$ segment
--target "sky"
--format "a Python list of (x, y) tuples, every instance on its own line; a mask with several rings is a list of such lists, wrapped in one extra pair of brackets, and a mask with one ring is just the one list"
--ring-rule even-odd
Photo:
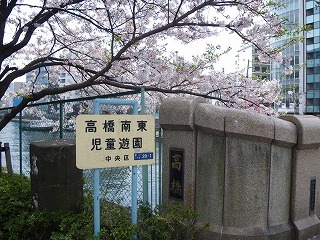
[(225, 73), (229, 73), (234, 72), (235, 66), (235, 57), (242, 44), (242, 40), (236, 35), (223, 32), (217, 36), (200, 40), (187, 44), (183, 44), (176, 41), (169, 41), (167, 49), (170, 51), (178, 51), (187, 59), (192, 59), (192, 56), (199, 54), (204, 53), (206, 48), (207, 43), (218, 45), (221, 45), (222, 49), (227, 49), (230, 45), (231, 51), (221, 57), (219, 62), (217, 62), (216, 66), (216, 70), (220, 71), (224, 68)]

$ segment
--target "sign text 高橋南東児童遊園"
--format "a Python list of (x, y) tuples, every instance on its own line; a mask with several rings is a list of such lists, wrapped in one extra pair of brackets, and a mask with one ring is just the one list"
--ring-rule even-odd
[(76, 120), (76, 163), (78, 168), (83, 169), (101, 168), (127, 166), (152, 164), (154, 161), (155, 137), (155, 121), (153, 116), (149, 115), (79, 115)]

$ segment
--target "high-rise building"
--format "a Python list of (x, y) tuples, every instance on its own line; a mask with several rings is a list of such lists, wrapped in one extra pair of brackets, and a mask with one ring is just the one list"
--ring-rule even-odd
[[(319, 13), (319, 2), (312, 0), (281, 0), (280, 2), (284, 3), (287, 6), (276, 13), (288, 20), (292, 27), (307, 25), (311, 30), (304, 35), (303, 37), (306, 41), (296, 43), (283, 50), (282, 56), (291, 60), (282, 64), (276, 63), (272, 63), (271, 68), (271, 79), (281, 78), (282, 94), (283, 97), (281, 104), (277, 106), (279, 111), (290, 113), (308, 114), (312, 114), (316, 115), (320, 114), (320, 55), (319, 46), (320, 42)], [(281, 46), (290, 39), (288, 36), (284, 36), (279, 39), (273, 39), (272, 44), (274, 47)], [(284, 77), (284, 69), (289, 65), (293, 66), (293, 74)]]
[(306, 108), (305, 110), (306, 114), (320, 114), (320, 6), (319, 1), (313, 1), (307, 0), (305, 3), (305, 13), (304, 20), (306, 25), (310, 27), (310, 31), (306, 33), (305, 48), (306, 65), (305, 69), (306, 83)]
[[(271, 65), (271, 79), (280, 79), (280, 83), (282, 87), (282, 93), (281, 91), (282, 98), (281, 103), (275, 106), (279, 112), (294, 113), (301, 113), (303, 102), (303, 97), (301, 93), (303, 92), (303, 75), (301, 70), (299, 66), (302, 61), (304, 48), (302, 43), (298, 42), (290, 46), (282, 51), (282, 56), (289, 60), (282, 63), (278, 63), (274, 62)], [(278, 0), (286, 5), (286, 8), (283, 8), (276, 13), (281, 17), (287, 19), (293, 28), (299, 26), (303, 23), (303, 14), (302, 7), (304, 0)], [(273, 47), (280, 47), (284, 45), (289, 40), (288, 36), (282, 36), (281, 38), (273, 39), (271, 43)], [(290, 65), (293, 67), (293, 74), (284, 76), (284, 69)]]

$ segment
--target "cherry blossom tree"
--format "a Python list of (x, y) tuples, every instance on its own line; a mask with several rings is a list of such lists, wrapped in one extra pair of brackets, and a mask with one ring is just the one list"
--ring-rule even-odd
[[(215, 69), (215, 64), (221, 55), (229, 50), (227, 46), (215, 45), (212, 40), (204, 53), (187, 60), (174, 51), (170, 53), (167, 49), (167, 39), (188, 43), (209, 37), (219, 37), (219, 31), (224, 30), (234, 34), (258, 48), (261, 53), (261, 60), (269, 61), (271, 59), (282, 61), (279, 48), (273, 50), (269, 45), (269, 37), (279, 37), (286, 32), (285, 22), (272, 13), (281, 6), (273, 1), (262, 0), (94, 0), (3, 0), (0, 3), (0, 97), (3, 98), (11, 82), (29, 72), (42, 68), (47, 68), (48, 78), (54, 81), (58, 79), (57, 75), (58, 71), (68, 71), (75, 81), (63, 87), (53, 83), (53, 87), (44, 88), (36, 83), (36, 79), (19, 94), (24, 100), (1, 119), (0, 130), (32, 101), (36, 101), (50, 95), (61, 94), (82, 89), (92, 89), (101, 93), (115, 92), (121, 89), (137, 89), (143, 87), (149, 92), (172, 94), (188, 94), (217, 100), (228, 107), (246, 108), (266, 112), (270, 110), (262, 104), (271, 103), (276, 100), (279, 92), (278, 80), (268, 81), (250, 79), (238, 74), (223, 74)], [(162, 94), (154, 94), (154, 100), (158, 102)]]

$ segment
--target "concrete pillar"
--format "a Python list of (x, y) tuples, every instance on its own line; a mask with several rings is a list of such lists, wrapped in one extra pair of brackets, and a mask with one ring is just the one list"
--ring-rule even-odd
[(78, 211), (79, 204), (82, 200), (83, 196), (83, 190), (82, 170), (76, 168), (76, 148), (75, 141), (71, 140), (47, 140), (43, 141), (33, 142), (30, 145), (30, 172), (32, 195), (35, 206), (40, 210), (55, 211)]
[[(173, 98), (171, 99), (167, 99), (161, 104), (160, 111), (160, 126), (164, 129), (163, 140), (163, 153), (162, 198), (162, 203), (167, 204), (179, 201), (183, 202), (184, 206), (188, 208), (195, 206), (195, 182), (196, 148), (196, 135), (194, 129), (194, 110), (198, 103), (205, 101), (200, 98)], [(178, 165), (172, 165), (175, 159), (181, 161), (182, 161), (180, 169)], [(179, 173), (183, 173), (182, 179), (173, 179), (172, 177), (179, 175)], [(183, 188), (179, 190), (179, 184)], [(178, 159), (173, 157), (179, 155)]]
[[(225, 160), (226, 142), (224, 128), (225, 128), (225, 124), (224, 120), (226, 112), (226, 108), (215, 106), (211, 104), (201, 104), (196, 108), (195, 121), (198, 130), (197, 137), (197, 150), (196, 189), (195, 193), (196, 203), (195, 209), (202, 216), (196, 221), (199, 226), (209, 223), (210, 225), (209, 230), (201, 232), (197, 239), (222, 239), (221, 236), (224, 224), (225, 208), (224, 210), (225, 188)], [(214, 109), (215, 114), (211, 114)]]
[(270, 169), (269, 182), (268, 223), (269, 229), (274, 234), (282, 232), (284, 236), (289, 236), (291, 240), (293, 236), (293, 230), (290, 221), (290, 206), (291, 186), (292, 150), (297, 142), (297, 134), (295, 125), (291, 123), (280, 119), (274, 118), (274, 138), (271, 144)]
[(320, 201), (319, 197), (320, 187), (320, 153), (319, 149), (320, 145), (320, 120), (318, 117), (305, 115), (290, 115), (282, 117), (282, 118), (295, 124), (297, 128), (298, 143), (293, 152), (292, 180), (291, 199), (291, 221), (294, 227), (295, 233), (295, 239), (303, 240), (312, 238), (313, 236), (320, 235), (320, 221), (318, 217), (320, 214)]

